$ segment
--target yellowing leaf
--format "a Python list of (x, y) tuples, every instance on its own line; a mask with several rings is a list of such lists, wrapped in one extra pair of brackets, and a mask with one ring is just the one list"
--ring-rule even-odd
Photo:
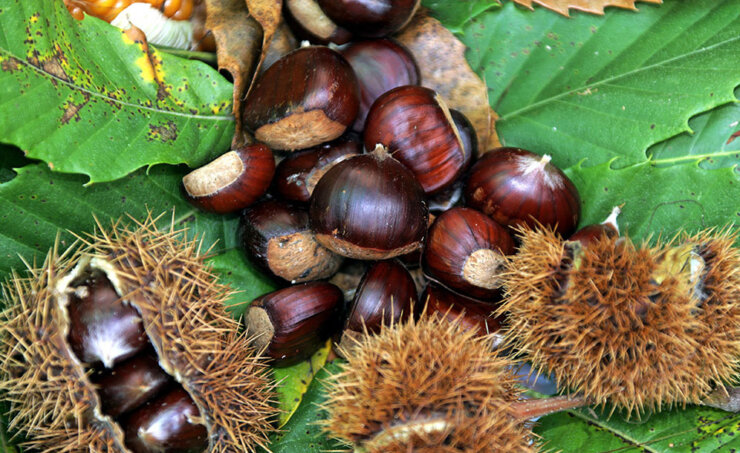
[(637, 9), (635, 6), (636, 1), (642, 1), (648, 3), (660, 4), (663, 0), (514, 0), (514, 2), (527, 7), (533, 10), (532, 4), (536, 3), (565, 16), (569, 16), (569, 9), (579, 10), (584, 12), (601, 15), (604, 14), (604, 8), (609, 6), (633, 10)]

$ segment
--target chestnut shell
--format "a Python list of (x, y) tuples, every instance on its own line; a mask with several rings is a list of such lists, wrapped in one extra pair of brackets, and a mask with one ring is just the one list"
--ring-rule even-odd
[(496, 308), (491, 304), (457, 294), (448, 290), (443, 287), (433, 283), (429, 283), (422, 293), (421, 300), (426, 306), (425, 314), (430, 315), (437, 313), (449, 320), (459, 319), (460, 324), (466, 329), (475, 331), (479, 335), (486, 335), (498, 331), (502, 325), (501, 320), (492, 315)]
[(328, 17), (357, 36), (377, 38), (388, 35), (401, 29), (411, 18), (420, 4), (420, 0), (318, 0), (319, 4)]

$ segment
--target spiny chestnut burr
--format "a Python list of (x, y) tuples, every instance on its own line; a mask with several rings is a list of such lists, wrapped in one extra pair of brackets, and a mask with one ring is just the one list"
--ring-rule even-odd
[(266, 294), (254, 300), (249, 307), (245, 322), (251, 335), (255, 335), (255, 343), (258, 348), (266, 348), (265, 354), (274, 360), (274, 366), (287, 366), (301, 361), (309, 357), (330, 337), (342, 326), (340, 317), (344, 300), (342, 291), (334, 285), (324, 282), (310, 282), (295, 285)]
[(359, 85), (360, 101), (359, 111), (353, 129), (359, 133), (363, 131), (368, 111), (377, 98), (386, 92), (396, 87), (408, 85), (418, 85), (420, 81), (419, 70), (411, 54), (401, 45), (395, 41), (387, 38), (354, 42), (340, 51), (352, 67), (357, 77)]
[(167, 453), (171, 452), (194, 453), (201, 453), (205, 451), (208, 445), (208, 433), (206, 427), (200, 422), (201, 418), (198, 408), (186, 392), (181, 388), (175, 388), (137, 410), (120, 422), (125, 432), (127, 448), (134, 453)]
[(275, 171), (275, 162), (271, 150), (262, 144), (254, 144), (243, 148), (227, 152), (208, 164), (187, 174), (182, 180), (185, 198), (194, 205), (203, 210), (223, 214), (238, 211), (253, 203), (267, 191)]
[(430, 89), (418, 86), (403, 86), (391, 90), (380, 96), (370, 108), (365, 125), (364, 142), (366, 149), (372, 149), (378, 144), (386, 145), (390, 154), (410, 169), (419, 181), (426, 194), (433, 194), (451, 185), (461, 174), (466, 161), (466, 155), (463, 144), (446, 104), (439, 95)]
[(70, 346), (80, 360), (89, 364), (101, 363), (108, 369), (146, 348), (148, 342), (139, 312), (126, 301), (120, 298), (110, 281), (101, 274), (97, 274), (77, 283), (70, 297), (68, 308), (70, 326), (68, 340)]
[(444, 212), (438, 216), (430, 227), (422, 257), (422, 266), (426, 275), (431, 279), (459, 293), (481, 299), (489, 299), (496, 296), (501, 283), (500, 275), (505, 267), (505, 256), (514, 253), (514, 242), (508, 230), (485, 215), (473, 209), (458, 207)]
[(336, 141), (305, 150), (295, 152), (285, 157), (278, 165), (275, 174), (274, 183), (274, 190), (281, 197), (291, 201), (308, 202), (315, 186), (324, 174), (334, 165), (352, 156), (362, 154), (362, 148), (360, 143), (350, 138), (341, 138)]
[(388, 326), (402, 319), (406, 319), (413, 314), (414, 307), (418, 307), (418, 299), (416, 286), (412, 277), (403, 265), (395, 260), (375, 262), (368, 270), (357, 287), (339, 344), (343, 350), (350, 351), (353, 345), (350, 339), (366, 333), (378, 333), (382, 326)]
[(349, 31), (333, 22), (321, 9), (316, 0), (286, 0), (284, 4), (284, 18), (299, 39), (306, 40), (318, 44), (326, 44), (333, 43), (338, 45), (345, 44), (352, 39), (352, 35)]
[(305, 149), (338, 138), (354, 121), (358, 112), (359, 100), (357, 79), (350, 65), (338, 52), (323, 46), (310, 46), (298, 49), (286, 55), (257, 77), (253, 87), (243, 105), (243, 118), (246, 125), (255, 135), (256, 139), (267, 144), (274, 149), (285, 150)]
[(245, 210), (240, 220), (240, 242), (246, 255), (264, 269), (278, 277), (294, 283), (329, 278), (335, 273), (344, 259), (318, 243), (309, 225), (308, 209), (286, 202), (274, 200), (266, 200), (256, 204)]
[(382, 146), (378, 146), (373, 153), (353, 157), (337, 164), (325, 174), (316, 186), (311, 198), (310, 213), (311, 226), (319, 242), (340, 255), (358, 259), (386, 259), (412, 252), (422, 246), (427, 227), (428, 212), (422, 188), (409, 170), (390, 156)]
[(355, 35), (363, 37), (378, 38), (391, 34), (399, 30), (410, 21), (420, 4), (420, 0), (317, 0), (323, 11), (336, 23), (347, 29)]
[[(435, 283), (429, 283), (424, 289), (421, 296), (421, 300), (424, 305), (424, 313), (429, 316), (437, 314), (441, 318), (449, 321), (456, 320), (464, 329), (472, 331), (481, 336), (493, 334), (501, 328), (501, 320), (493, 314), (496, 307), (489, 303), (466, 297), (450, 291)], [(498, 342), (493, 342), (495, 347)]]
[(580, 229), (568, 238), (569, 241), (579, 241), (582, 245), (587, 246), (594, 243), (600, 238), (604, 236), (609, 237), (615, 237), (619, 236), (619, 228), (617, 222), (617, 218), (621, 211), (620, 207), (614, 207), (610, 215), (601, 223), (588, 225)]
[(575, 230), (580, 217), (581, 203), (578, 191), (570, 180), (561, 170), (550, 163), (551, 158), (547, 155), (541, 156), (519, 148), (500, 148), (484, 154), (472, 167), (464, 191), (466, 204), (485, 213), (502, 225), (516, 227), (524, 225), (534, 227), (538, 224), (556, 227), (556, 231), (566, 238)]

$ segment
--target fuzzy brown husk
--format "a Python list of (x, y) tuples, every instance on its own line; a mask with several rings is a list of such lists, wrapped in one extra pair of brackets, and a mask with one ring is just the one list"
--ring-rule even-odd
[(458, 322), (443, 321), (435, 315), (422, 317), (420, 321), (410, 320), (385, 329), (378, 335), (361, 337), (341, 372), (331, 377), (328, 383), (327, 419), (324, 423), (325, 430), (332, 436), (355, 446), (356, 450), (370, 453), (389, 452), (478, 452), (487, 451), (534, 452), (533, 436), (527, 423), (515, 420), (510, 412), (512, 403), (519, 399), (519, 391), (514, 387), (515, 378), (506, 367), (510, 362), (491, 353), (491, 337), (475, 337), (473, 333), (462, 328)]
[(199, 408), (210, 437), (208, 452), (252, 452), (267, 445), (267, 436), (275, 411), (270, 404), (274, 387), (266, 375), (267, 368), (246, 337), (238, 333), (239, 324), (225, 313), (223, 303), (231, 293), (228, 287), (219, 284), (204, 261), (199, 242), (183, 239), (184, 232), (174, 230), (174, 225), (166, 232), (159, 232), (152, 217), (130, 228), (119, 221), (109, 230), (81, 240), (81, 245), (60, 255), (56, 248), (49, 253), (42, 268), (30, 266), (28, 278), (16, 277), (4, 287), (3, 296), (9, 305), (0, 317), (0, 357), (0, 388), (11, 405), (10, 430), (28, 437), (26, 446), (43, 451), (88, 452), (125, 452), (121, 429), (100, 411), (98, 398), (81, 365), (65, 342), (64, 315), (59, 302), (65, 287), (59, 282), (80, 263), (89, 260), (112, 264), (109, 277), (121, 295), (140, 311), (147, 334), (159, 357), (160, 365), (182, 385)]
[(702, 233), (692, 238), (707, 265), (702, 280), (709, 298), (701, 302), (686, 283), (693, 280), (686, 267), (679, 266), (667, 274), (661, 264), (675, 243), (637, 247), (625, 238), (603, 238), (579, 251), (577, 244), (567, 243), (551, 231), (534, 231), (520, 230), (522, 243), (519, 253), (511, 257), (504, 278), (505, 302), (499, 311), (508, 313), (507, 342), (517, 347), (540, 371), (553, 373), (560, 388), (581, 393), (598, 404), (612, 403), (613, 409), (624, 409), (628, 416), (638, 415), (645, 410), (659, 410), (665, 406), (699, 403), (715, 384), (731, 380), (738, 370), (740, 352), (739, 253), (731, 245), (735, 237), (727, 232), (718, 234)]

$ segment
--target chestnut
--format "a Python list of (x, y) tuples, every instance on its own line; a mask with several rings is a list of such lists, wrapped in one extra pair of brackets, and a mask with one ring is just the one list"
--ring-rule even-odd
[(169, 375), (160, 367), (154, 353), (144, 353), (133, 357), (115, 366), (109, 370), (102, 370), (90, 376), (91, 382), (97, 386), (99, 395), (104, 413), (114, 418), (137, 408), (157, 395), (167, 386), (173, 382)]
[(379, 97), (369, 110), (364, 131), (364, 146), (370, 150), (378, 144), (383, 144), (393, 156), (410, 169), (419, 181), (426, 194), (433, 194), (451, 185), (461, 174), (466, 162), (466, 155), (463, 144), (446, 104), (439, 95), (432, 90), (421, 86), (402, 86), (389, 91)]
[(316, 0), (285, 0), (283, 12), (285, 19), (298, 38), (320, 44), (327, 44), (331, 43), (339, 45), (345, 44), (352, 39), (352, 35), (349, 31), (333, 22), (321, 9)]
[(480, 299), (488, 299), (496, 296), (501, 283), (499, 275), (503, 270), (505, 263), (504, 255), (514, 253), (514, 242), (508, 230), (482, 213), (469, 208), (457, 207), (444, 212), (438, 216), (430, 227), (422, 257), (422, 267), (428, 278), (441, 284), (456, 292)]
[(323, 46), (310, 46), (294, 50), (280, 59), (258, 76), (243, 105), (243, 119), (246, 125), (254, 134), (257, 140), (265, 143), (274, 149), (285, 150), (305, 149), (338, 138), (355, 120), (359, 105), (359, 99), (357, 79), (350, 65), (338, 52)]
[(362, 150), (360, 143), (349, 138), (341, 138), (336, 141), (305, 150), (295, 152), (285, 157), (277, 166), (274, 181), (274, 190), (280, 196), (288, 200), (303, 202), (308, 202), (315, 186), (321, 178), (333, 165), (352, 156), (360, 154)]
[(399, 30), (409, 22), (420, 5), (420, 0), (317, 0), (323, 11), (336, 23), (344, 27), (357, 36), (378, 38), (391, 34)]
[(134, 453), (166, 453), (170, 452), (201, 453), (208, 448), (208, 435), (206, 426), (199, 422), (201, 412), (184, 389), (178, 387), (171, 390), (133, 412), (120, 422), (125, 434), (126, 447)]
[(463, 170), (466, 170), (472, 162), (478, 158), (479, 151), (477, 134), (474, 127), (468, 118), (460, 111), (453, 109), (449, 109), (451, 117), (452, 118), (462, 142), (465, 157), (463, 165)]
[(185, 197), (192, 204), (203, 210), (223, 214), (238, 211), (253, 203), (267, 191), (275, 171), (275, 161), (271, 150), (263, 144), (253, 144), (240, 149), (229, 151), (208, 164), (189, 173), (182, 180)]
[(344, 259), (318, 243), (309, 225), (308, 209), (285, 202), (274, 200), (266, 200), (253, 205), (245, 210), (240, 220), (239, 234), (242, 247), (248, 257), (273, 275), (291, 282), (301, 282), (329, 278), (335, 273)]
[(67, 308), (70, 320), (68, 342), (78, 359), (89, 364), (102, 363), (106, 368), (110, 368), (144, 349), (148, 344), (148, 338), (145, 333), (140, 315), (136, 309), (120, 298), (110, 281), (100, 273), (89, 277), (74, 286), (74, 291), (70, 296)]
[(402, 45), (393, 40), (385, 38), (383, 39), (368, 40), (352, 43), (340, 51), (352, 67), (357, 77), (359, 85), (360, 103), (358, 114), (353, 126), (353, 130), (362, 133), (369, 108), (379, 96), (396, 87), (407, 85), (418, 85), (420, 81), (419, 70), (413, 57)]
[(414, 309), (418, 304), (418, 297), (415, 283), (411, 275), (402, 264), (395, 260), (375, 262), (368, 270), (357, 287), (345, 325), (340, 344), (343, 350), (348, 351), (354, 346), (350, 338), (355, 338), (366, 331), (370, 333), (378, 333), (383, 325), (388, 326), (402, 319), (408, 319)]
[(568, 238), (569, 241), (579, 241), (584, 247), (592, 244), (602, 237), (618, 237), (620, 233), (617, 221), (617, 218), (621, 211), (620, 207), (614, 207), (609, 216), (601, 223), (588, 225), (580, 229)]
[(410, 171), (388, 154), (382, 146), (378, 146), (374, 152), (353, 157), (338, 163), (324, 175), (314, 189), (309, 210), (311, 225), (319, 242), (340, 255), (358, 259), (386, 259), (412, 252), (422, 246), (427, 227), (428, 211), (424, 198), (423, 190)]
[(325, 282), (309, 282), (295, 285), (266, 294), (252, 301), (245, 319), (248, 331), (255, 336), (255, 343), (258, 348), (265, 348), (265, 355), (271, 358), (275, 366), (288, 366), (307, 359), (329, 338), (336, 332), (341, 324), (340, 316), (344, 301), (342, 291), (332, 284)]
[(422, 292), (421, 300), (425, 305), (424, 315), (432, 315), (436, 313), (451, 321), (456, 319), (467, 330), (473, 330), (479, 335), (487, 335), (498, 331), (502, 325), (501, 320), (493, 315), (496, 307), (491, 304), (457, 294), (447, 290), (441, 286), (430, 282)]
[(575, 229), (580, 218), (581, 206), (580, 196), (574, 185), (562, 171), (551, 163), (549, 155), (540, 156), (529, 151), (517, 148), (500, 148), (484, 154), (472, 167), (464, 189), (464, 195), (467, 205), (484, 212), (500, 224), (511, 227), (527, 226), (533, 228), (539, 225), (553, 227), (562, 237), (568, 237)]

